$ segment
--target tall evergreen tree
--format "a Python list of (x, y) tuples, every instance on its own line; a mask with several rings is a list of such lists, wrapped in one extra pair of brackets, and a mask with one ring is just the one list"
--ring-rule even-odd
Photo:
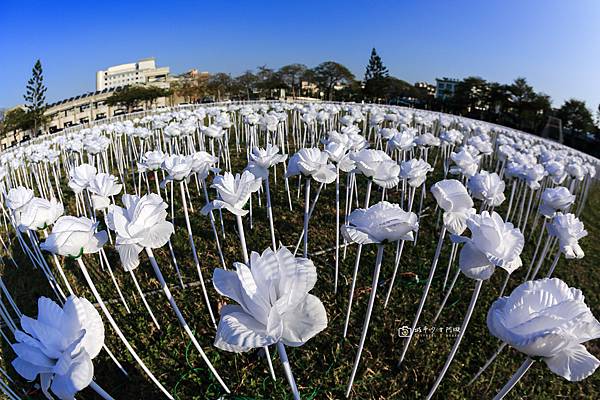
[(46, 106), (46, 101), (45, 94), (47, 89), (44, 84), (43, 79), (43, 73), (42, 64), (38, 58), (32, 70), (32, 76), (28, 81), (26, 88), (26, 94), (23, 96), (29, 113), (31, 114), (34, 125), (34, 135), (36, 134), (39, 126), (45, 122), (44, 113)]
[(371, 99), (384, 98), (383, 94), (389, 74), (387, 69), (383, 64), (381, 58), (377, 53), (375, 48), (373, 48), (371, 54), (368, 65), (367, 65), (364, 79), (365, 89), (365, 97)]
[(368, 65), (367, 64), (364, 81), (367, 82), (372, 79), (376, 79), (385, 78), (389, 76), (388, 69), (384, 66), (380, 56), (377, 53), (375, 48), (372, 48), (371, 54)]

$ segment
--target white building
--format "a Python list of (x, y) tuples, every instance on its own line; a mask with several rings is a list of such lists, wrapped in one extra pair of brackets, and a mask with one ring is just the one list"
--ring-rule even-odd
[(109, 67), (107, 70), (98, 71), (96, 74), (96, 91), (101, 91), (105, 89), (110, 89), (129, 85), (142, 84), (152, 84), (161, 87), (168, 87), (167, 79), (170, 71), (169, 67), (162, 67), (156, 68), (155, 58), (147, 58), (134, 63), (123, 64)]
[(445, 99), (453, 96), (455, 92), (457, 84), (461, 81), (457, 79), (448, 78), (444, 77), (444, 78), (436, 78), (436, 84), (435, 97), (438, 99)]

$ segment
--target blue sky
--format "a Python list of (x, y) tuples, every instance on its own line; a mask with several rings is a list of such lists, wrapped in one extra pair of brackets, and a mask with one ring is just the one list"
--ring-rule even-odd
[(239, 73), (265, 64), (274, 68), (297, 61), (312, 66), (327, 60), (337, 61), (347, 66), (361, 78), (372, 47), (376, 47), (390, 73), (409, 82), (424, 81), (434, 82), (436, 77), (446, 76), (460, 78), (474, 74), (489, 80), (508, 83), (518, 76), (525, 76), (537, 90), (551, 95), (556, 107), (570, 97), (586, 100), (589, 108), (595, 111), (600, 103), (600, 0), (412, 1), (311, 1), (153, 1), (25, 1), (3, 0), (0, 9), (0, 108), (21, 103), (25, 85), (36, 59), (40, 58), (44, 66), (49, 101), (55, 101), (95, 89), (95, 70), (147, 57), (156, 57), (158, 65), (169, 66), (175, 74), (194, 67), (204, 71)]

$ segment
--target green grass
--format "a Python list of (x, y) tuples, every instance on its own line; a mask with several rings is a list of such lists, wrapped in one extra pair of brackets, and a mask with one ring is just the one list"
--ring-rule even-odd
[[(128, 315), (120, 302), (111, 302), (110, 309), (122, 330), (150, 368), (170, 392), (182, 399), (286, 399), (291, 397), (275, 348), (271, 350), (278, 381), (271, 380), (262, 350), (241, 354), (224, 352), (212, 347), (214, 335), (199, 287), (173, 291), (175, 298), (207, 354), (232, 391), (232, 395), (226, 396), (180, 328), (162, 292), (149, 295), (148, 300), (163, 330), (156, 329), (138, 297), (129, 276), (120, 268), (117, 253), (105, 246), (115, 273), (133, 312)], [(425, 397), (438, 374), (454, 341), (454, 336), (443, 333), (416, 336), (401, 368), (395, 368), (404, 340), (398, 336), (398, 328), (412, 323), (438, 238), (432, 196), (428, 195), (425, 202), (418, 244), (406, 243), (400, 267), (401, 276), (397, 281), (388, 309), (382, 306), (393, 268), (395, 245), (386, 245), (379, 288), (365, 348), (352, 393), (355, 399), (412, 399)], [(323, 301), (329, 318), (328, 328), (301, 347), (288, 349), (289, 358), (303, 399), (342, 399), (356, 352), (370, 290), (375, 254), (375, 246), (364, 246), (348, 337), (341, 339), (356, 248), (352, 245), (340, 265), (340, 285), (337, 295), (333, 294), (334, 251), (312, 257), (320, 275), (312, 292)], [(484, 284), (479, 301), (460, 349), (436, 395), (436, 399), (492, 398), (519, 366), (525, 358), (512, 348), (505, 351), (474, 385), (466, 385), (500, 343), (488, 333), (485, 321), (487, 310), (497, 296), (505, 276), (499, 268), (492, 278)], [(600, 278), (597, 238), (600, 230), (600, 191), (593, 187), (582, 218), (590, 235), (580, 242), (587, 255), (582, 260), (560, 261), (555, 274), (570, 285), (582, 289), (594, 314), (599, 316)], [(126, 379), (103, 351), (94, 361), (96, 381), (116, 399), (160, 399), (163, 395), (149, 382), (106, 322), (106, 343), (131, 375)], [(506, 398), (513, 399), (585, 399), (600, 398), (600, 374), (595, 375), (580, 383), (571, 383), (553, 374), (542, 364), (537, 363)], [(18, 270), (4, 258), (3, 279), (24, 313), (33, 317), (37, 314), (36, 299), (51, 292), (40, 271), (34, 269), (20, 251), (13, 237), (14, 255), (19, 265)], [(303, 190), (297, 199), (297, 179), (290, 180), (294, 211), (289, 210), (280, 167), (277, 182), (271, 182), (277, 240), (294, 247), (302, 228)], [(195, 183), (190, 182), (194, 210), (192, 225), (203, 272), (214, 308), (227, 301), (217, 294), (210, 283), (212, 272), (220, 264), (208, 219), (199, 213), (204, 200), (197, 194)], [(323, 189), (310, 225), (309, 234), (310, 254), (332, 247), (335, 242), (334, 184)], [(459, 327), (471, 296), (474, 282), (461, 275), (455, 289), (436, 327)], [(198, 280), (190, 252), (181, 204), (176, 200), (176, 228), (173, 243), (185, 282)], [(250, 229), (248, 215), (244, 219), (249, 249), (261, 252), (271, 244), (265, 207), (258, 208), (254, 197), (254, 227)], [(441, 299), (441, 286), (446, 268), (450, 246), (446, 240), (434, 282), (419, 325), (430, 326)], [(242, 259), (234, 218), (224, 211), (226, 236), (222, 244), (227, 265)], [(101, 270), (94, 254), (83, 257), (104, 299), (117, 299), (116, 292), (107, 273)], [(34, 400), (44, 397), (32, 384), (18, 378), (9, 365), (15, 355), (4, 342), (1, 356), (5, 367)], [(93, 301), (75, 262), (64, 259), (64, 267), (78, 294)], [(136, 273), (145, 291), (158, 290), (159, 286), (146, 257), (142, 256), (142, 262)], [(154, 252), (170, 285), (178, 285), (166, 246)], [(509, 281), (508, 292), (522, 282), (536, 239), (529, 236), (522, 257), (525, 266)], [(96, 399), (96, 394), (87, 388), (76, 397), (82, 399)], [(586, 344), (593, 354), (600, 356), (598, 341)], [(381, 191), (373, 190), (371, 204), (381, 199)], [(391, 191), (389, 201), (399, 201), (399, 193)], [(237, 159), (233, 170), (240, 171), (245, 164)], [(364, 197), (364, 181), (360, 178), (359, 193)], [(428, 178), (428, 187), (440, 177)], [(500, 208), (501, 215), (505, 215), (505, 206)]]

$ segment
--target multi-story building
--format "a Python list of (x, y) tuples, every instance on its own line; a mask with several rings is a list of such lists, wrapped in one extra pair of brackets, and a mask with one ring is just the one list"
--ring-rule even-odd
[(436, 85), (420, 81), (422, 82), (416, 82), (414, 85), (415, 87), (420, 89), (424, 89), (428, 96), (434, 96), (436, 92)]
[(449, 78), (443, 77), (445, 78), (436, 78), (436, 88), (435, 95), (436, 99), (440, 99), (442, 100), (453, 96), (455, 92), (456, 87), (460, 80), (456, 79)]
[(96, 91), (101, 91), (118, 87), (140, 84), (150, 84), (165, 88), (168, 87), (168, 80), (170, 71), (169, 67), (156, 67), (155, 58), (147, 58), (134, 63), (130, 63), (112, 66), (105, 70), (98, 71), (96, 74)]

